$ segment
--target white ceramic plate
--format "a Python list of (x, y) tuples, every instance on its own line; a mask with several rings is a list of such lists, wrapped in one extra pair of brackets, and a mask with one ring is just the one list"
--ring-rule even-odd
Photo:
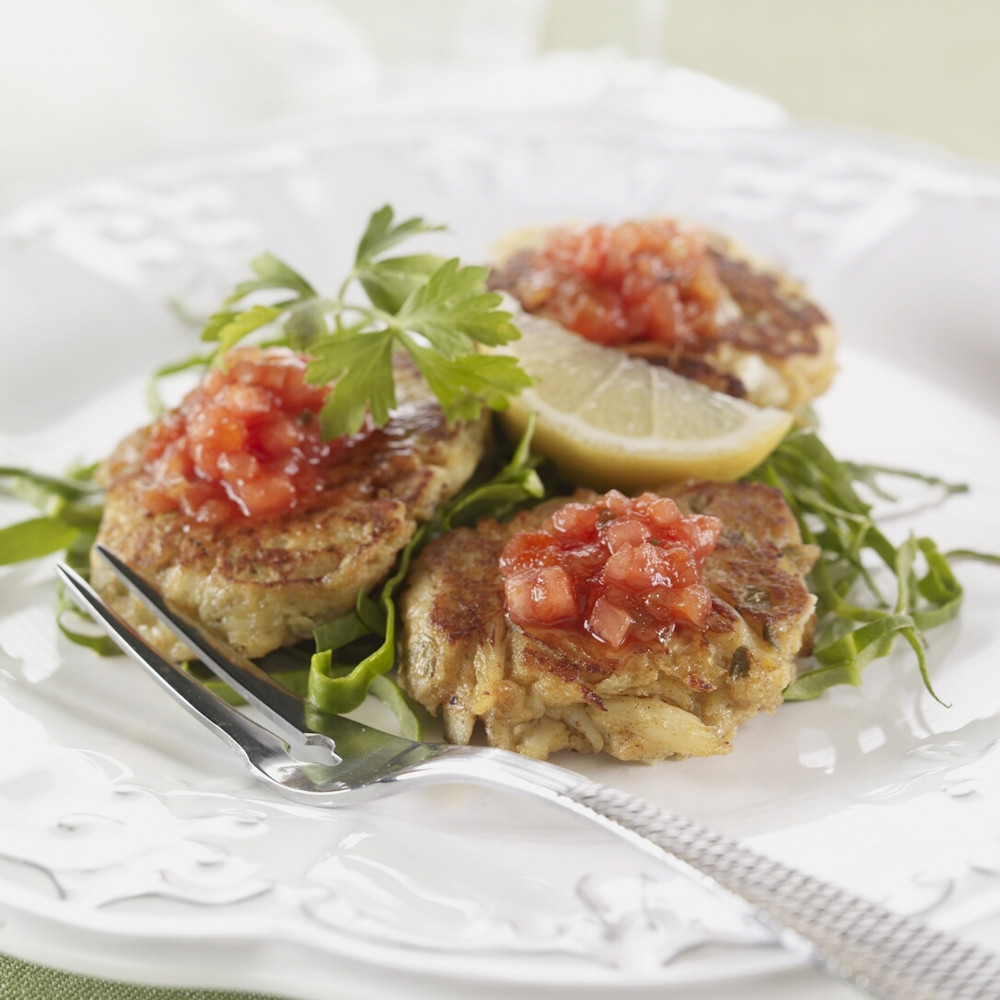
[[(669, 211), (718, 225), (805, 278), (843, 331), (842, 371), (820, 408), (824, 438), (838, 455), (930, 471), (972, 487), (939, 507), (919, 504), (885, 525), (897, 538), (914, 529), (952, 546), (999, 551), (1000, 317), (1000, 182), (947, 161), (853, 136), (805, 129), (739, 133), (671, 133), (621, 118), (464, 118), (453, 116), (360, 124), (205, 159), (157, 166), (47, 195), (0, 220), (0, 294), (4, 315), (0, 400), (0, 462), (59, 472), (72, 460), (100, 458), (120, 435), (144, 419), (143, 377), (156, 366), (191, 352), (194, 334), (177, 319), (172, 301), (196, 312), (210, 308), (266, 247), (322, 285), (342, 274), (368, 213), (383, 202), (452, 226), (433, 246), (482, 260), (493, 240), (511, 228), (558, 219), (611, 219)], [(848, 996), (693, 885), (598, 831), (520, 798), (465, 787), (414, 792), (362, 808), (313, 813), (272, 796), (242, 773), (237, 760), (123, 659), (99, 660), (59, 639), (54, 626), (51, 564), (7, 569), (0, 578), (0, 950), (89, 973), (156, 983), (255, 989), (301, 998), (337, 997), (454, 996), (672, 996), (811, 997)], [(559, 762), (726, 831), (813, 873), (987, 944), (1000, 933), (1000, 623), (1000, 568), (961, 563), (967, 598), (961, 619), (932, 633), (928, 659), (944, 707), (927, 696), (908, 652), (871, 666), (862, 688), (842, 690), (746, 724), (730, 757), (639, 767), (569, 756)]]

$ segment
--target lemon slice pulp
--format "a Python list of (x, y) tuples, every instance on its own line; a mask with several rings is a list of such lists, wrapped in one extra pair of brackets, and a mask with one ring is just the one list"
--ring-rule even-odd
[(514, 316), (523, 337), (504, 346), (503, 350), (517, 357), (537, 383), (512, 399), (502, 417), (510, 434), (521, 435), (531, 412), (537, 413), (532, 449), (553, 460), (561, 474), (572, 481), (602, 489), (634, 490), (657, 487), (689, 478), (734, 480), (750, 471), (770, 453), (791, 426), (793, 415), (778, 409), (761, 407), (713, 390), (645, 360), (588, 341), (545, 318), (521, 313)]

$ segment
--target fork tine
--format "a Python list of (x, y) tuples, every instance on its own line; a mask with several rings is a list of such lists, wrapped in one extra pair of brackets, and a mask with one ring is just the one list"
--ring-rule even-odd
[(162, 656), (152, 647), (126, 622), (109, 609), (88, 583), (66, 564), (58, 563), (56, 571), (76, 603), (99, 623), (123, 652), (145, 668), (177, 701), (251, 763), (256, 750), (266, 753), (283, 752), (283, 744), (280, 738), (244, 715), (205, 687), (175, 664)]
[(297, 759), (324, 764), (338, 763), (340, 759), (336, 752), (334, 742), (328, 735), (313, 731), (307, 720), (307, 706), (301, 698), (280, 684), (250, 660), (205, 632), (199, 625), (164, 599), (139, 575), (102, 544), (97, 544), (94, 549), (108, 565), (114, 573), (149, 610), (186, 645), (197, 653), (202, 662), (249, 703), (258, 709), (285, 739)]

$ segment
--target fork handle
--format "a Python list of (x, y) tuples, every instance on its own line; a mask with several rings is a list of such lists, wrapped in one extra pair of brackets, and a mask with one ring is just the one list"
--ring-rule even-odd
[(806, 944), (826, 970), (840, 975), (883, 1000), (994, 1000), (1000, 996), (1000, 956), (884, 908), (746, 848), (730, 838), (610, 788), (581, 779), (566, 783), (564, 804), (632, 840), (637, 845), (662, 857), (665, 851), (689, 873), (748, 902), (756, 917), (784, 940)]
[(1000, 996), (1000, 955), (896, 913), (747, 848), (731, 838), (624, 793), (592, 781), (572, 771), (506, 751), (467, 747), (448, 747), (441, 756), (454, 762), (454, 771), (441, 760), (425, 771), (425, 777), (475, 779), (517, 790), (564, 807), (612, 831), (738, 905), (774, 933), (782, 944), (810, 953), (823, 971), (840, 976), (882, 1000), (998, 1000)]

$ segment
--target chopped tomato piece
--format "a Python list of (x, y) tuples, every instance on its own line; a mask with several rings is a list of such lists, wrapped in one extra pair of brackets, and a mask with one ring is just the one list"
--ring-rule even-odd
[[(609, 513), (615, 517), (619, 517), (625, 515), (630, 509), (632, 505), (628, 497), (624, 494), (617, 490), (612, 489), (605, 494), (604, 499), (604, 506)], [(608, 523), (606, 519), (604, 523)]]
[(590, 632), (614, 647), (621, 646), (628, 635), (630, 628), (635, 622), (634, 618), (624, 609), (614, 604), (608, 599), (602, 596), (597, 599), (586, 623), (586, 627)]
[(589, 544), (583, 543), (559, 550), (558, 557), (566, 567), (573, 579), (589, 579), (595, 576), (604, 565), (608, 557), (608, 546), (598, 541)]
[(688, 547), (697, 555), (706, 554), (714, 549), (721, 531), (721, 524), (717, 518), (701, 515), (694, 515), (674, 523), (670, 528), (671, 536)]
[(230, 495), (239, 505), (246, 516), (252, 517), (272, 513), (286, 509), (293, 505), (295, 497), (295, 487), (290, 477), (277, 474), (241, 481), (232, 485), (229, 490)]
[(672, 499), (663, 497), (652, 500), (645, 509), (646, 515), (653, 524), (659, 528), (668, 528), (681, 518), (681, 514), (677, 505)]
[(554, 529), (578, 539), (585, 537), (596, 537), (598, 522), (598, 509), (593, 504), (569, 503), (555, 512), (552, 516), (552, 524)]
[(150, 489), (143, 492), (142, 497), (142, 502), (147, 511), (153, 515), (163, 514), (178, 508), (177, 500), (168, 493), (160, 489)]
[(645, 340), (674, 344), (691, 344), (715, 336), (717, 307), (724, 291), (703, 230), (672, 219), (657, 219), (645, 221), (629, 221), (616, 226), (596, 225), (577, 231), (554, 229), (539, 248), (524, 252), (503, 286), (516, 295), (526, 309), (543, 313), (586, 338), (610, 346)]
[(515, 575), (527, 569), (556, 564), (558, 558), (553, 546), (551, 536), (545, 533), (525, 531), (514, 536), (505, 548), (501, 558), (501, 568), (505, 571), (505, 575)]
[(603, 576), (606, 582), (627, 583), (632, 575), (635, 549), (632, 545), (615, 550), (604, 565)]
[(642, 544), (649, 536), (649, 530), (645, 523), (637, 518), (627, 518), (608, 524), (605, 528), (604, 536), (609, 549), (613, 554), (625, 546), (635, 547)]
[(256, 479), (260, 474), (260, 461), (255, 457), (245, 452), (228, 452), (218, 456), (217, 466), (221, 479), (226, 482), (233, 483)]
[(175, 410), (165, 415), (151, 429), (143, 457), (151, 486), (144, 492), (144, 505), (154, 515), (175, 510), (202, 522), (219, 523), (233, 517), (259, 517), (289, 509), (316, 495), (322, 487), (325, 466), (342, 454), (347, 442), (324, 442), (318, 415), (330, 389), (308, 384), (305, 379), (307, 359), (292, 352), (242, 348), (229, 353), (224, 367), (211, 369)]
[(272, 409), (272, 395), (262, 386), (238, 382), (231, 382), (222, 386), (217, 395), (218, 404), (233, 414), (244, 415), (266, 414)]
[(510, 578), (506, 584), (507, 603), (513, 620), (535, 621), (550, 624), (573, 617), (579, 612), (572, 582), (567, 572), (557, 565), (541, 566), (534, 572), (529, 572)]
[(302, 424), (294, 417), (282, 412), (263, 422), (257, 431), (255, 437), (255, 447), (269, 457), (280, 457), (284, 455), (292, 455), (304, 442), (306, 434)]
[(187, 485), (185, 489), (178, 493), (178, 507), (185, 515), (194, 519), (201, 520), (199, 516), (202, 507), (217, 497), (217, 492), (211, 483), (198, 481)]
[(538, 528), (513, 533), (501, 554), (499, 569), (504, 582), (507, 611), (513, 621), (522, 627), (553, 627), (581, 629), (616, 648), (629, 640), (645, 643), (665, 641), (677, 626), (704, 628), (711, 606), (711, 594), (701, 582), (701, 566), (717, 541), (722, 526), (717, 519), (701, 515), (683, 516), (674, 501), (648, 492), (633, 500), (614, 490), (588, 504), (573, 502), (558, 509)]
[(606, 267), (610, 240), (607, 228), (595, 226), (585, 231), (581, 236), (577, 258), (577, 262), (581, 271), (590, 278), (598, 278)]
[(700, 577), (700, 568), (701, 562), (711, 549), (693, 551), (679, 544), (668, 545), (664, 544), (657, 549), (658, 584), (674, 587), (688, 586), (697, 582)]
[(711, 595), (707, 588), (698, 583), (677, 588), (659, 587), (652, 589), (644, 600), (645, 607), (659, 622), (680, 621), (702, 628), (707, 620), (712, 601)]

